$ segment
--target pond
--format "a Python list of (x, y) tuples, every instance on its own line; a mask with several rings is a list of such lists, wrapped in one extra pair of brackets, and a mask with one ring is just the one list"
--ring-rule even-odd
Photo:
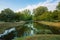
[[(29, 22), (24, 24), (23, 26), (21, 26), (22, 28), (20, 28), (20, 26), (16, 29), (15, 27), (5, 30), (2, 34), (0, 34), (0, 40), (2, 39), (2, 40), (12, 40), (19, 37), (33, 36), (34, 34), (47, 34), (47, 33), (51, 33), (51, 31), (50, 30), (47, 30), (47, 29), (45, 30), (46, 27), (42, 25), (39, 24), (39, 26), (38, 25), (37, 26), (33, 22)], [(36, 27), (38, 27), (37, 29)], [(43, 27), (42, 29), (41, 27)], [(19, 29), (18, 31), (17, 29)], [(36, 26), (36, 27), (35, 27)], [(40, 28), (39, 27), (40, 27)], [(44, 28), (45, 27), (45, 28)], [(43, 29), (44, 28), (44, 29)]]
[[(17, 32), (16, 28), (11, 28), (6, 30), (1, 34), (0, 35), (0, 40), (2, 39), (3, 40), (11, 40), (15, 38), (18, 38), (17, 34), (18, 36), (18, 30)], [(22, 36), (30, 36), (34, 35), (35, 31), (36, 29), (37, 31), (37, 29), (33, 27), (33, 23), (31, 22), (26, 24), (25, 23), (25, 27), (28, 27), (28, 30), (24, 32), (23, 32)]]

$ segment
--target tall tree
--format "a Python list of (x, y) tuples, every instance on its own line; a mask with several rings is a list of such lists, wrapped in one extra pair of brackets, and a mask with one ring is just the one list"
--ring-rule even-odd
[(21, 16), (23, 16), (23, 20), (32, 20), (32, 18), (30, 10), (26, 10), (28, 9), (25, 10), (20, 13), (24, 14)]
[(59, 15), (58, 10), (54, 10), (52, 14), (52, 18), (55, 20), (58, 20), (58, 13)]
[[(48, 12), (48, 11), (47, 7), (41, 6), (39, 7), (37, 7), (37, 8), (33, 10), (34, 18), (33, 19), (37, 21), (38, 20), (43, 19), (39, 17), (41, 16), (42, 18), (43, 16), (40, 15), (44, 15), (46, 14), (43, 14)], [(45, 16), (44, 17), (45, 18)]]
[(56, 8), (58, 10), (60, 10), (60, 2), (59, 2)]
[(37, 7), (37, 8), (33, 10), (33, 12), (35, 15), (36, 16), (40, 15), (47, 11), (48, 11), (47, 7), (41, 6), (39, 7)]
[(15, 15), (15, 13), (10, 9), (8, 8), (1, 11), (1, 19), (4, 21), (12, 21)]

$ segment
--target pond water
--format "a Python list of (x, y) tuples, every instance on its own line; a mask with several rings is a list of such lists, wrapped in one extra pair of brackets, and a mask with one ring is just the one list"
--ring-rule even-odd
[(15, 28), (10, 28), (12, 29), (5, 30), (1, 35), (0, 33), (0, 37), (1, 37), (10, 33), (13, 31), (15, 31)]
[[(27, 31), (23, 31), (23, 33), (24, 34), (19, 34), (22, 32), (21, 30), (23, 29), (19, 30), (17, 32), (16, 28), (11, 28), (6, 30), (1, 34), (0, 35), (0, 40), (2, 39), (3, 40), (10, 40), (20, 37), (31, 36), (35, 34), (43, 34), (41, 33), (45, 34), (50, 33), (52, 32), (49, 30), (43, 30), (45, 29), (41, 30), (36, 29), (33, 22), (29, 22), (25, 24), (23, 30), (25, 28), (27, 28)], [(39, 28), (41, 26), (40, 24)], [(18, 34), (19, 31), (20, 33)], [(23, 36), (18, 36), (21, 35)], [(21, 25), (21, 27), (22, 27), (22, 26)]]
[[(6, 40), (4, 38), (8, 38), (9, 36), (13, 38), (11, 39), (11, 38), (9, 39), (7, 39), (8, 40), (12, 40), (13, 39), (16, 38), (17, 38), (17, 33), (16, 28), (13, 28), (6, 30), (1, 34), (0, 35), (0, 39), (2, 39)], [(33, 27), (33, 23), (29, 23), (25, 25), (29, 28), (29, 32), (24, 32), (23, 36), (30, 36), (34, 35), (34, 31), (37, 29)], [(12, 35), (14, 36), (11, 36)]]

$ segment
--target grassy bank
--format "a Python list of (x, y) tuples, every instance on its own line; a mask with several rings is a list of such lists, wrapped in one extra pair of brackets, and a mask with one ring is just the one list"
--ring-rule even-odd
[(59, 28), (60, 28), (60, 22), (53, 22), (43, 21), (39, 21), (41, 22), (37, 22), (45, 25), (53, 26)]
[(24, 37), (18, 38), (13, 40), (60, 40), (60, 35), (48, 34), (44, 34), (46, 35), (43, 34), (41, 35), (37, 35)]

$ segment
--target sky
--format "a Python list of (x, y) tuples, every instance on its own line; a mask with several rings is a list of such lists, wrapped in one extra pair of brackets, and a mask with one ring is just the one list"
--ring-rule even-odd
[(14, 11), (19, 12), (17, 11), (22, 11), (26, 9), (32, 10), (40, 6), (45, 6), (50, 10), (54, 10), (56, 7), (58, 3), (59, 1), (60, 3), (60, 0), (0, 0), (0, 11), (4, 9), (9, 8), (13, 10)]

